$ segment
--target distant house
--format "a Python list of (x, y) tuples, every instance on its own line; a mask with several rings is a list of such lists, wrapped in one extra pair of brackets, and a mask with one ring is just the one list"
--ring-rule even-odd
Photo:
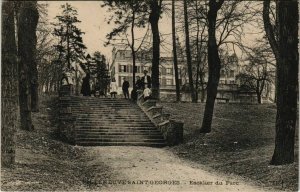
[[(142, 71), (147, 70), (149, 75), (151, 76), (152, 56), (152, 52), (150, 51), (145, 52), (141, 51), (136, 53), (136, 64), (135, 69), (133, 69), (132, 60), (131, 50), (118, 49), (114, 46), (112, 53), (112, 63), (110, 67), (111, 78), (115, 78), (118, 88), (118, 94), (122, 94), (122, 87), (123, 79), (125, 78), (129, 81), (130, 85), (130, 91), (132, 90), (133, 82), (133, 70), (136, 72), (136, 76), (142, 77), (144, 75)], [(159, 71), (160, 71), (159, 77), (160, 87), (161, 93), (175, 90), (175, 79), (173, 62), (173, 58), (169, 56), (162, 56), (160, 59)], [(184, 63), (179, 63), (178, 67), (179, 69), (179, 77), (181, 84), (185, 81), (182, 80), (184, 69)]]
[[(253, 103), (257, 101), (255, 92), (242, 90), (238, 76), (242, 69), (242, 67), (239, 63), (238, 58), (236, 54), (226, 55), (226, 60), (221, 63), (220, 77), (217, 96), (217, 101), (220, 102), (225, 101), (221, 99), (226, 99), (230, 102), (249, 102)], [(122, 88), (123, 78), (126, 78), (130, 84), (130, 91), (131, 91), (133, 82), (132, 81), (132, 75), (133, 71), (131, 50), (127, 49), (117, 49), (115, 46), (112, 51), (112, 63), (110, 67), (110, 73), (112, 78), (115, 78), (118, 88), (118, 94), (122, 94)], [(163, 53), (161, 54), (159, 70), (160, 74), (159, 76), (161, 99), (175, 100), (175, 79), (173, 57)], [(191, 101), (189, 90), (189, 79), (188, 77), (186, 61), (181, 52), (181, 55), (178, 59), (179, 79), (181, 90), (181, 99), (184, 101)], [(143, 70), (147, 70), (149, 75), (151, 75), (151, 67), (152, 51), (150, 50), (146, 52), (139, 51), (141, 52), (136, 53), (136, 68), (135, 66), (136, 76), (143, 77)], [(265, 99), (271, 95), (273, 95), (273, 86), (268, 84), (266, 90)], [(206, 86), (208, 79), (208, 73), (206, 73), (204, 77), (204, 83)], [(206, 98), (206, 90), (204, 90), (205, 96)], [(201, 92), (200, 88), (198, 91)]]

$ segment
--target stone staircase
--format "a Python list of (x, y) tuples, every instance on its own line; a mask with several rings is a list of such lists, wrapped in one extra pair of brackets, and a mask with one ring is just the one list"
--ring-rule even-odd
[(110, 145), (114, 146), (119, 145), (129, 145), (142, 146), (161, 147), (166, 146), (166, 142), (160, 131), (155, 126), (144, 112), (140, 109), (138, 105), (128, 100), (122, 99), (103, 98), (85, 97), (74, 97), (69, 101), (72, 112), (72, 115), (76, 117), (75, 128), (75, 144), (83, 146), (101, 146)]

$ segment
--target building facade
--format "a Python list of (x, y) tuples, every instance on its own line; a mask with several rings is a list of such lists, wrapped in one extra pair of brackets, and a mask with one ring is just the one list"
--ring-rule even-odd
[[(248, 102), (252, 103), (257, 101), (255, 92), (246, 92), (241, 90), (240, 81), (238, 77), (243, 68), (239, 64), (237, 55), (233, 54), (226, 56), (226, 59), (223, 59), (221, 70), (217, 96), (217, 100), (222, 101), (222, 99), (227, 99), (231, 102)], [(112, 56), (112, 62), (110, 69), (111, 78), (115, 78), (118, 88), (118, 94), (122, 94), (122, 84), (124, 78), (130, 82), (130, 92), (133, 84), (132, 80), (133, 70), (131, 50), (117, 49), (113, 47)], [(159, 70), (160, 74), (159, 78), (160, 84), (161, 99), (174, 100), (175, 98), (175, 77), (173, 60), (172, 56), (162, 56), (160, 60)], [(191, 101), (191, 97), (189, 91), (184, 91), (184, 87), (188, 86), (188, 76), (186, 63), (183, 57), (178, 58), (178, 67), (180, 87), (183, 88), (181, 91), (181, 101)], [(149, 75), (151, 76), (151, 51), (147, 52), (140, 52), (136, 53), (136, 68), (135, 66), (136, 76), (143, 77), (143, 70), (147, 70)], [(208, 80), (208, 71), (204, 75), (205, 88)], [(206, 98), (206, 90), (198, 89), (199, 95), (203, 92)], [(273, 89), (268, 87), (265, 89)]]
[[(110, 69), (111, 78), (114, 78), (117, 84), (118, 88), (118, 94), (122, 94), (122, 84), (124, 77), (130, 84), (130, 91), (132, 90), (133, 82), (133, 70), (132, 57), (131, 50), (117, 49), (113, 47), (112, 56), (112, 63)], [(159, 78), (160, 84), (160, 88), (161, 92), (171, 90), (175, 90), (175, 80), (173, 60), (172, 57), (161, 57), (160, 62), (159, 68), (160, 74)], [(148, 71), (148, 75), (152, 76), (151, 75), (152, 58), (151, 53), (147, 52), (138, 52), (136, 55), (136, 64), (135, 68), (136, 76), (142, 77), (144, 75), (143, 71), (146, 70)], [(181, 78), (185, 76), (185, 69), (183, 63), (179, 63), (178, 65), (179, 71), (178, 69), (179, 73), (180, 85), (186, 82)]]

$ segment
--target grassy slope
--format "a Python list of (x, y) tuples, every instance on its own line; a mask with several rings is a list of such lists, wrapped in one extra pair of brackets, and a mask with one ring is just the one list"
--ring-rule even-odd
[(212, 132), (206, 135), (198, 133), (202, 120), (204, 108), (204, 104), (180, 103), (176, 104), (172, 103), (162, 103), (166, 112), (171, 113), (173, 117), (184, 121), (184, 137), (186, 141), (182, 144), (171, 149), (182, 158), (190, 160), (202, 164), (219, 171), (229, 174), (237, 174), (243, 177), (247, 180), (251, 180), (264, 186), (274, 187), (277, 189), (282, 189), (295, 191), (298, 190), (298, 133), (296, 137), (296, 159), (294, 164), (274, 167), (268, 164), (271, 158), (274, 148), (275, 129), (274, 131), (276, 111), (275, 106), (271, 104), (257, 105), (218, 104), (215, 106), (215, 110), (212, 128)]
[[(1, 190), (18, 191), (24, 191), (43, 190), (52, 191), (57, 190), (62, 191), (89, 190), (95, 187), (89, 181), (91, 174), (98, 174), (99, 177), (110, 178), (107, 174), (109, 171), (107, 167), (98, 165), (97, 170), (96, 170), (85, 163), (85, 155), (86, 149), (83, 147), (71, 146), (56, 139), (54, 134), (56, 129), (55, 119), (51, 119), (51, 114), (58, 114), (55, 109), (53, 100), (49, 102), (49, 98), (42, 98), (40, 113), (33, 113), (33, 122), (35, 127), (35, 131), (31, 132), (20, 130), (17, 131), (16, 139), (17, 143), (16, 154), (16, 163), (13, 169), (1, 168)], [(101, 170), (101, 175), (99, 176), (99, 170)]]

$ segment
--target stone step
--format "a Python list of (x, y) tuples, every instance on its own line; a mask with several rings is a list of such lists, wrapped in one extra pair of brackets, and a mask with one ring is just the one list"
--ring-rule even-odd
[(106, 115), (92, 114), (93, 115), (87, 114), (81, 114), (75, 119), (83, 119), (87, 118), (86, 119), (90, 118), (93, 119), (91, 118), (104, 119), (121, 119), (119, 120), (124, 119), (147, 119), (149, 118), (145, 115), (146, 116), (138, 115), (139, 116), (133, 115), (124, 115), (110, 114)]
[(163, 143), (164, 141), (164, 139), (162, 138), (155, 139), (141, 138), (136, 137), (136, 138), (125, 137), (123, 138), (117, 137), (115, 138), (111, 137), (107, 137), (105, 138), (76, 138), (75, 141), (76, 143), (81, 142), (148, 142)]
[(153, 131), (157, 131), (158, 130), (154, 127), (125, 127), (119, 128), (115, 127), (97, 127), (99, 128), (91, 127), (75, 127), (75, 129), (77, 133), (81, 133), (86, 132), (86, 133), (91, 132), (124, 132), (137, 131), (135, 132), (142, 131), (149, 131), (149, 132)]
[(119, 135), (117, 136), (132, 135), (157, 135), (162, 136), (161, 132), (153, 130), (147, 131), (128, 131), (123, 131), (125, 130), (120, 131), (116, 131), (110, 130), (112, 131), (103, 132), (105, 131), (80, 131), (76, 132), (76, 136), (78, 137), (83, 136), (103, 135), (104, 136), (112, 136)]
[(84, 142), (80, 141), (82, 142), (77, 142), (76, 145), (85, 146), (138, 146), (155, 147), (165, 147), (166, 145), (166, 143), (164, 142), (157, 142), (159, 143), (151, 142)]
[[(131, 117), (125, 116), (121, 117), (123, 116), (115, 117), (116, 116), (112, 117), (114, 116), (107, 117), (99, 116), (100, 117), (95, 116), (94, 117), (86, 118), (80, 118), (83, 119), (83, 120), (87, 119), (94, 120), (92, 119), (103, 120), (126, 120), (141, 121), (147, 121), (149, 120), (145, 117)], [(78, 117), (75, 119), (79, 120), (81, 119)]]
[(134, 120), (129, 118), (123, 119), (118, 119), (118, 121), (116, 121), (116, 118), (77, 118), (77, 122), (79, 123), (86, 122), (99, 123), (97, 122), (102, 123), (153, 123), (148, 119), (136, 119)]
[(71, 100), (66, 101), (65, 103), (61, 102), (61, 106), (71, 108), (72, 116), (76, 117), (75, 132), (75, 140), (77, 145), (88, 146), (112, 146), (125, 145), (138, 146), (161, 147), (167, 146), (162, 134), (155, 126), (144, 112), (140, 109), (138, 105), (129, 100), (122, 99), (100, 98), (73, 96), (72, 95)]
[(138, 127), (147, 128), (154, 128), (155, 126), (151, 124), (142, 124), (138, 123), (134, 124), (130, 123), (126, 124), (116, 123), (112, 124), (114, 123), (92, 123), (86, 122), (88, 123), (78, 123), (74, 126), (77, 127), (81, 127), (98, 128), (104, 127), (111, 128), (140, 128)]
[(76, 139), (77, 141), (86, 140), (91, 140), (89, 141), (96, 140), (102, 141), (105, 140), (114, 140), (135, 141), (142, 140), (140, 141), (149, 140), (162, 140), (164, 139), (162, 135), (126, 135), (124, 138), (124, 135), (90, 135), (76, 134)]
[(131, 109), (133, 110), (122, 109), (124, 110), (120, 109), (112, 110), (101, 110), (85, 109), (79, 110), (75, 109), (71, 109), (72, 112), (79, 113), (79, 114), (82, 113), (89, 113), (98, 114), (102, 114), (104, 115), (109, 114), (113, 112), (119, 114), (117, 113), (122, 114), (129, 114), (138, 115), (142, 113), (142, 112), (135, 110)]

